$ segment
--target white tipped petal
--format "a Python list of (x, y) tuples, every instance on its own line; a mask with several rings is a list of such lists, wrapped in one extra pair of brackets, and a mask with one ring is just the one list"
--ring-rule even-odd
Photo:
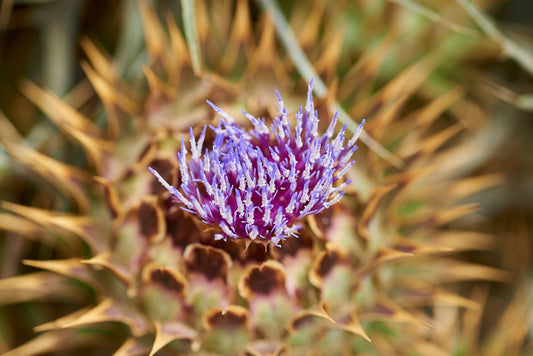
[(148, 167), (149, 170), (157, 179), (163, 186), (166, 189), (171, 193), (174, 193), (175, 188), (173, 187), (164, 179), (162, 177), (157, 171), (150, 167)]
[(336, 196), (330, 201), (326, 202), (324, 202), (323, 206), (326, 208), (328, 208), (336, 203), (341, 199), (345, 192), (344, 191), (342, 192)]
[(365, 119), (363, 119), (360, 124), (357, 131), (349, 142), (348, 145), (348, 147), (352, 147), (355, 143), (360, 135), (363, 129), (363, 127), (365, 123)]
[(235, 121), (230, 115), (218, 107), (208, 100), (205, 101), (220, 115), (224, 118), (227, 123), (234, 123)]

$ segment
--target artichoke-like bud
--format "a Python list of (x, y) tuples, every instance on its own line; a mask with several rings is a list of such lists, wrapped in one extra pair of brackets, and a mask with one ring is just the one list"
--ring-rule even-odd
[[(375, 16), (377, 2), (295, 2), (291, 7), (290, 27), (299, 31), (291, 49), (281, 53), (274, 34), (283, 32), (278, 11), (257, 12), (247, 0), (209, 2), (195, 1), (196, 14), (178, 24), (172, 11), (163, 22), (149, 4), (139, 1), (149, 63), (143, 67), (148, 91), (138, 92), (135, 80), (126, 84), (114, 65), (88, 40), (81, 42), (90, 63), (82, 64), (107, 113), (107, 132), (93, 122), (102, 112), (84, 116), (85, 111), (28, 82), (21, 89), (86, 157), (87, 167), (79, 169), (30, 148), (0, 131), (1, 144), (20, 165), (27, 165), (71, 200), (64, 206), (41, 206), (51, 194), (38, 187), (31, 203), (1, 201), (0, 228), (54, 249), (54, 256), (28, 255), (23, 264), (41, 271), (0, 279), (0, 306), (28, 303), (39, 313), (19, 313), (17, 307), (0, 317), (0, 352), (10, 356), (66, 352), (125, 355), (320, 355), (455, 354), (461, 351), (448, 335), (433, 331), (449, 326), (466, 328), (459, 319), (455, 322), (439, 310), (456, 310), (458, 316), (478, 311), (479, 294), (469, 299), (448, 286), (468, 280), (506, 281), (507, 275), (498, 269), (466, 263), (450, 255), (453, 251), (488, 249), (493, 246), (493, 237), (449, 224), (477, 207), (464, 199), (500, 181), (495, 175), (466, 178), (499, 146), (492, 130), (477, 130), (486, 120), (482, 109), (436, 69), (443, 61), (456, 67), (457, 46), (450, 52), (426, 49), (428, 36), (438, 33), (437, 42), (449, 37), (431, 26), (421, 27), (419, 41), (404, 32), (405, 14), (394, 2), (380, 2), (381, 15)], [(292, 55), (298, 50), (313, 63), (317, 100), (294, 80), (303, 63)], [(32, 339), (15, 326), (12, 338), (8, 324), (23, 314), (42, 316), (27, 323)], [(350, 119), (368, 117), (356, 166), (352, 158), (361, 129)], [(346, 23), (380, 38), (340, 31), (337, 27), (342, 14), (347, 14)], [(279, 88), (289, 109), (308, 101), (295, 115), (290, 115), (279, 95), (276, 103), (272, 88)], [(176, 160), (177, 137), (188, 131), (190, 144), (183, 138)], [(246, 113), (243, 125), (236, 114), (243, 108), (265, 120)], [(502, 338), (498, 347), (504, 349), (513, 338)], [(336, 120), (349, 124), (335, 133)], [(523, 334), (526, 316), (515, 330)], [(204, 102), (207, 98), (225, 110), (210, 103), (216, 115)], [(506, 321), (526, 312), (519, 308)], [(384, 22), (391, 34), (381, 37)], [(402, 54), (411, 52), (418, 58), (413, 61)], [(347, 130), (356, 134), (345, 141)]]
[(149, 168), (161, 183), (171, 194), (175, 202), (180, 203), (183, 209), (199, 216), (205, 224), (217, 225), (223, 231), (214, 235), (215, 240), (231, 238), (266, 239), (279, 246), (279, 242), (294, 234), (301, 226), (294, 223), (306, 216), (319, 213), (339, 201), (345, 193), (344, 189), (352, 180), (340, 184), (341, 179), (355, 162), (349, 160), (357, 147), (355, 143), (362, 129), (363, 121), (351, 140), (345, 145), (346, 124), (332, 141), (337, 115), (333, 119), (324, 135), (318, 135), (318, 113), (314, 108), (311, 82), (308, 88), (307, 102), (304, 110), (297, 113), (295, 127), (291, 127), (288, 113), (278, 92), (279, 114), (269, 129), (264, 119), (258, 119), (247, 113), (243, 112), (253, 125), (253, 130), (246, 131), (226, 112), (208, 102), (223, 118), (216, 128), (210, 127), (216, 134), (211, 148), (202, 153), (206, 132), (205, 125), (198, 141), (194, 138), (192, 126), (190, 130), (190, 141), (191, 159), (187, 159), (187, 150), (182, 136), (181, 150), (178, 154), (181, 182), (180, 189), (170, 186), (155, 169)]

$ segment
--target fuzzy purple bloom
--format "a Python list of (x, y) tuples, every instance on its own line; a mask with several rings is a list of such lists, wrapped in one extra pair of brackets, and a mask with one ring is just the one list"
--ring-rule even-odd
[(216, 133), (212, 147), (202, 152), (206, 126), (197, 141), (190, 127), (190, 159), (182, 136), (181, 151), (177, 153), (181, 175), (180, 190), (168, 184), (153, 168), (149, 169), (183, 209), (201, 217), (204, 223), (219, 226), (223, 232), (215, 235), (215, 239), (246, 238), (254, 240), (258, 237), (269, 240), (276, 245), (296, 232), (300, 227), (296, 222), (307, 215), (316, 214), (338, 202), (345, 193), (344, 189), (352, 180), (340, 184), (341, 179), (355, 162), (349, 160), (357, 147), (355, 143), (362, 129), (364, 120), (352, 139), (344, 146), (346, 124), (333, 140), (334, 130), (337, 119), (336, 113), (324, 136), (318, 136), (318, 117), (313, 104), (312, 81), (309, 85), (306, 107), (295, 115), (296, 123), (293, 127), (278, 91), (279, 113), (269, 128), (263, 120), (243, 112), (253, 125), (252, 129), (246, 131), (236, 123), (232, 117), (207, 100), (209, 105), (223, 118), (217, 127), (209, 127)]

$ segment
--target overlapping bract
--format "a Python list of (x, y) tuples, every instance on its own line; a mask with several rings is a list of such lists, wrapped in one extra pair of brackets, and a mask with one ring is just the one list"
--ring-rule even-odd
[(197, 141), (190, 128), (190, 144), (191, 156), (189, 160), (183, 138), (178, 158), (181, 175), (180, 189), (170, 186), (154, 169), (149, 169), (172, 195), (176, 202), (181, 203), (183, 209), (200, 216), (205, 224), (220, 226), (222, 233), (215, 234), (215, 239), (246, 238), (254, 240), (258, 237), (269, 240), (275, 244), (294, 234), (301, 226), (295, 223), (306, 215), (318, 213), (339, 201), (345, 192), (344, 188), (352, 181), (339, 182), (355, 161), (349, 161), (357, 147), (355, 143), (362, 129), (363, 121), (353, 138), (345, 145), (346, 124), (333, 139), (337, 115), (333, 119), (324, 135), (318, 136), (318, 117), (314, 107), (311, 82), (309, 86), (306, 106), (295, 115), (296, 125), (291, 128), (291, 120), (278, 92), (279, 114), (269, 128), (263, 120), (243, 112), (253, 125), (252, 129), (246, 131), (234, 121), (232, 117), (208, 101), (215, 111), (223, 117), (217, 127), (210, 127), (216, 135), (211, 149), (206, 149), (202, 155), (206, 126)]

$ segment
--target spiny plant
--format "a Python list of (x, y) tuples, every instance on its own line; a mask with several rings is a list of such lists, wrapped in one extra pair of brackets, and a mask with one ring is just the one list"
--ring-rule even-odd
[[(283, 12), (270, 1), (259, 1), (266, 11), (252, 10), (246, 0), (233, 3), (196, 1), (192, 11), (183, 0), (184, 36), (171, 12), (159, 16), (152, 6), (140, 3), (148, 62), (143, 68), (146, 85), (122, 80), (112, 62), (89, 39), (81, 42), (89, 62), (81, 64), (105, 110), (105, 130), (98, 123), (98, 110), (91, 119), (49, 91), (26, 81), (21, 87), (26, 96), (48, 116), (61, 131), (65, 149), (83, 149), (86, 164), (67, 164), (30, 148), (12, 137), (2, 137), (2, 145), (18, 164), (25, 165), (62, 193), (70, 212), (3, 201), (0, 225), (8, 233), (34, 239), (53, 248), (53, 259), (24, 259), (24, 264), (41, 270), (0, 280), (0, 305), (27, 304), (37, 321), (59, 309), (65, 313), (33, 328), (39, 334), (17, 346), (5, 341), (5, 356), (79, 351), (120, 355), (187, 354), (267, 355), (350, 354), (374, 355), (391, 354), (436, 355), (454, 353), (464, 344), (460, 335), (451, 343), (433, 330), (441, 307), (476, 309), (478, 304), (447, 286), (471, 280), (505, 281), (505, 272), (456, 259), (455, 252), (493, 247), (492, 237), (451, 224), (477, 207), (463, 201), (476, 192), (500, 182), (497, 176), (469, 176), (497, 145), (481, 105), (465, 94), (466, 90), (448, 70), (460, 63), (460, 53), (448, 47), (480, 51), (478, 44), (443, 26), (411, 16), (399, 6), (378, 2), (315, 2), (310, 10), (303, 1), (292, 3), (290, 28), (284, 26)], [(344, 132), (358, 127), (350, 118), (367, 119), (359, 151), (352, 157), (354, 140), (343, 146)], [(311, 69), (320, 98), (314, 100), (297, 73), (308, 74)], [(9, 341), (9, 323), (17, 312), (4, 307), (0, 332)], [(334, 111), (347, 126), (334, 139)], [(390, 16), (390, 32), (383, 31), (384, 14)], [(284, 49), (275, 40), (276, 30), (284, 43), (294, 47)], [(51, 196), (36, 189), (37, 202)], [(345, 28), (334, 26), (343, 14)], [(272, 94), (277, 87), (284, 104)], [(305, 110), (292, 116), (306, 102)], [(449, 12), (458, 10), (441, 3)], [(204, 100), (216, 104), (214, 111)]]

